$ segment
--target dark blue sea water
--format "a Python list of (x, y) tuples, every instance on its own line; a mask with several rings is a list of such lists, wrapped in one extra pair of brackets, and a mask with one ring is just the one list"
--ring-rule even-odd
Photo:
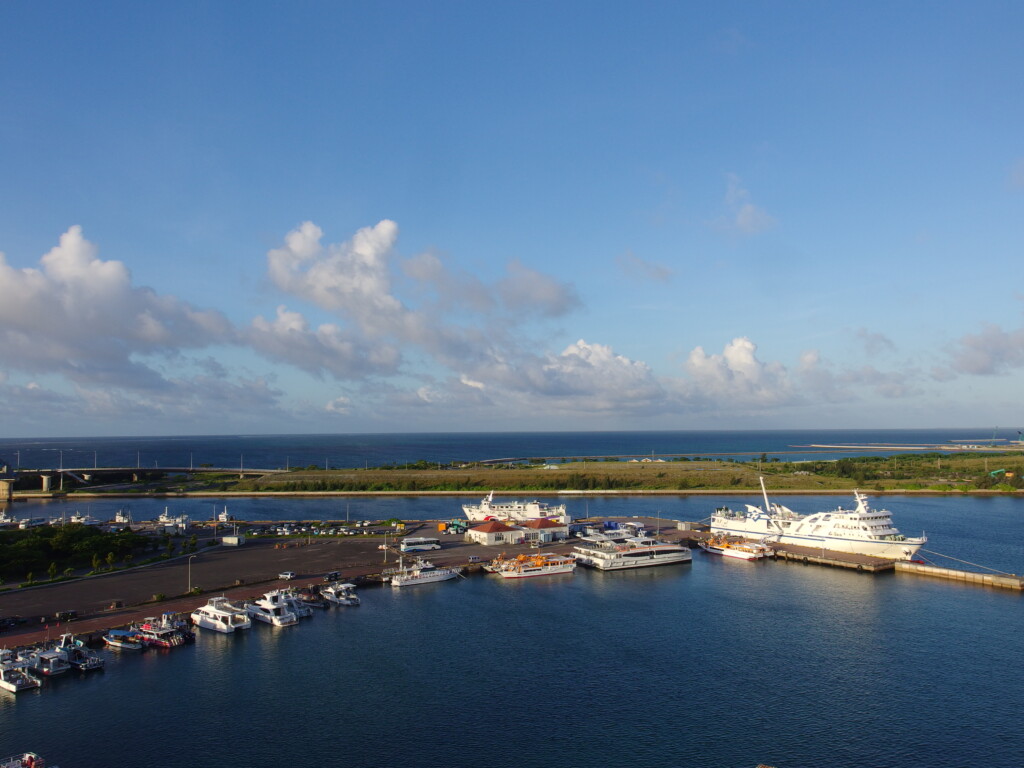
[[(0, 457), (13, 466), (32, 468), (127, 466), (154, 467), (211, 465), (218, 467), (280, 468), (301, 466), (356, 467), (426, 461), (443, 463), (506, 458), (539, 457), (745, 454), (766, 454), (792, 460), (859, 454), (834, 451), (815, 452), (799, 447), (811, 444), (888, 443), (944, 443), (948, 441), (975, 441), (993, 436), (989, 429), (865, 430), (597, 432), (552, 433), (472, 433), (316, 435), (186, 436), (177, 437), (0, 439)], [(997, 436), (1016, 440), (1016, 432), (1002, 432)]]
[[(760, 761), (783, 768), (822, 766), (1010, 767), (1024, 765), (1024, 741), (1017, 722), (1024, 699), (1024, 617), (1020, 594), (893, 574), (876, 576), (796, 564), (732, 562), (696, 551), (693, 564), (623, 573), (592, 573), (510, 583), (484, 576), (402, 590), (364, 589), (362, 607), (323, 612), (293, 628), (256, 627), (237, 638), (203, 633), (194, 647), (111, 658), (106, 671), (93, 677), (62, 679), (34, 694), (0, 696), (0, 752), (34, 748), (65, 768), (98, 768), (117, 765), (192, 766), (306, 765), (404, 768), (585, 766), (751, 768)], [(1024, 572), (1024, 503), (1014, 499), (884, 497), (902, 530), (912, 534), (926, 528), (934, 550), (1007, 571)], [(594, 514), (698, 518), (718, 503), (739, 503), (741, 498), (623, 498), (586, 501)], [(433, 498), (361, 502), (366, 517), (390, 517), (395, 502), (430, 516), (448, 517), (461, 499)], [(278, 501), (283, 517), (311, 518), (324, 500)], [(836, 497), (795, 497), (783, 500), (800, 511), (834, 506)]]

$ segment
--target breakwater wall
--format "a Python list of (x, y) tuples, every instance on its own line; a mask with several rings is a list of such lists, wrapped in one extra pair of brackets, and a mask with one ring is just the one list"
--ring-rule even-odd
[(1015, 575), (986, 574), (909, 562), (897, 561), (895, 565), (897, 572), (957, 581), (984, 586), (1024, 591), (1024, 579)]

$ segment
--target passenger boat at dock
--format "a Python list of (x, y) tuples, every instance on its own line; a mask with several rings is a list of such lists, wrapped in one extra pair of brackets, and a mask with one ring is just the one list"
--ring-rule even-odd
[(41, 680), (30, 674), (26, 662), (17, 659), (13, 651), (5, 649), (0, 652), (0, 687), (14, 693), (41, 687)]
[(485, 522), (489, 520), (499, 520), (515, 522), (525, 522), (536, 519), (547, 519), (566, 524), (571, 523), (571, 516), (567, 513), (565, 504), (554, 506), (536, 500), (525, 502), (517, 501), (495, 502), (493, 490), (478, 504), (466, 504), (462, 506), (464, 512), (468, 520), (472, 522)]
[(717, 508), (711, 519), (711, 533), (722, 534), (814, 548), (898, 560), (910, 560), (927, 541), (927, 537), (909, 538), (903, 535), (894, 527), (890, 511), (871, 509), (865, 495), (855, 490), (856, 507), (852, 510), (839, 507), (831, 511), (800, 515), (785, 506), (769, 501), (763, 476), (760, 480), (765, 504), (764, 508), (746, 504), (746, 512), (734, 511), (727, 507)]
[(135, 639), (146, 647), (169, 648), (177, 647), (185, 644), (186, 638), (179, 628), (171, 624), (164, 616), (159, 619), (152, 617), (145, 618), (142, 623), (134, 627), (132, 631)]
[(399, 587), (417, 585), (454, 579), (460, 575), (461, 568), (438, 568), (430, 562), (421, 558), (417, 558), (412, 565), (406, 566), (401, 563), (398, 568), (383, 571), (381, 576), (390, 581), (391, 587)]
[[(10, 757), (4, 757), (0, 758), (0, 768), (46, 768), (45, 760), (37, 754), (32, 752), (26, 752), (14, 755)], [(50, 768), (57, 768), (57, 766), (50, 766)]]
[(711, 536), (706, 540), (698, 542), (700, 548), (709, 553), (742, 560), (754, 560), (767, 557), (775, 553), (772, 548), (761, 542), (749, 542), (742, 540), (730, 540), (728, 536), (721, 534)]
[(223, 596), (216, 596), (209, 599), (207, 604), (199, 607), (191, 613), (191, 620), (195, 626), (223, 633), (228, 633), (251, 628), (252, 624), (251, 620), (244, 609), (236, 606)]
[(653, 538), (639, 532), (634, 535), (628, 535), (623, 532), (607, 532), (582, 537), (582, 543), (574, 547), (575, 558), (578, 563), (601, 570), (615, 570), (645, 567), (667, 564), (692, 562), (692, 551), (684, 543), (674, 543)]
[(484, 571), (495, 574), (507, 579), (525, 578), (568, 573), (573, 573), (577, 565), (575, 557), (571, 555), (545, 554), (523, 554), (507, 559), (503, 554), (483, 566)]

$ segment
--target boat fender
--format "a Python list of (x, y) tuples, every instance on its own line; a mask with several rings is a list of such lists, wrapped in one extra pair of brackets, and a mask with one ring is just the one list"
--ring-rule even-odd
[(809, 560), (807, 556), (804, 556), (802, 559), (803, 564), (808, 564), (809, 562)]
[(864, 567), (863, 564), (858, 564), (857, 567), (857, 571), (862, 572), (864, 571)]

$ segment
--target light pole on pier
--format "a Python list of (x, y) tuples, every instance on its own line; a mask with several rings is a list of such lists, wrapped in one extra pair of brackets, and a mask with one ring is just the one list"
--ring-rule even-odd
[(191, 561), (198, 555), (190, 555), (187, 560), (188, 568), (188, 594), (191, 594), (192, 590), (191, 579)]

